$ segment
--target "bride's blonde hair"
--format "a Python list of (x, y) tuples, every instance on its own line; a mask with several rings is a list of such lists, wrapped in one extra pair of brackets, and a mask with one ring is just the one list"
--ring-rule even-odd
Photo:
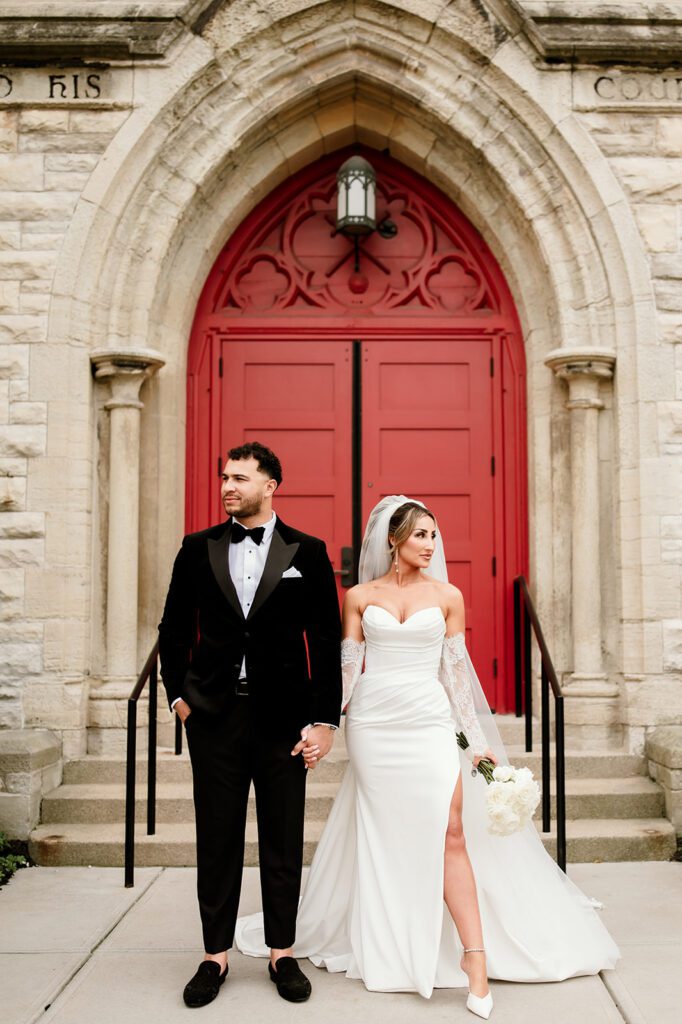
[(389, 548), (393, 554), (398, 547), (407, 540), (415, 528), (416, 524), (424, 515), (428, 515), (436, 525), (435, 515), (427, 508), (419, 503), (410, 501), (402, 504), (395, 510), (389, 522), (388, 537)]

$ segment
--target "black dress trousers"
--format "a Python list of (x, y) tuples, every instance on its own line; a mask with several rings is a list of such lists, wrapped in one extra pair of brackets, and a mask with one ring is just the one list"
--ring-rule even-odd
[(266, 943), (270, 948), (288, 948), (294, 944), (302, 872), (306, 771), (302, 756), (290, 754), (301, 733), (273, 734), (255, 713), (250, 696), (241, 696), (225, 713), (210, 715), (194, 710), (187, 719), (186, 736), (192, 765), (197, 843), (197, 885), (205, 951), (213, 954), (232, 947), (241, 889), (249, 787), (252, 779), (256, 796), (262, 900)]

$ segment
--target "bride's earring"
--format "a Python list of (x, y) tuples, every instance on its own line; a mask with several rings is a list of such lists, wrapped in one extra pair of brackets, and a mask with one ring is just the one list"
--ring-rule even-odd
[(389, 546), (392, 564), (395, 566), (395, 572), (399, 574), (398, 552), (398, 548), (393, 543), (389, 542)]

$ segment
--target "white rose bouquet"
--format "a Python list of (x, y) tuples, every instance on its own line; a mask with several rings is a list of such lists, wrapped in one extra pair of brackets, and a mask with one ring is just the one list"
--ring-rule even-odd
[[(511, 834), (522, 829), (529, 823), (540, 800), (540, 790), (530, 770), (526, 767), (518, 768), (508, 765), (494, 765), (490, 760), (482, 759), (471, 774), (481, 773), (487, 784), (486, 802), (488, 814), (488, 830), (491, 834), (503, 836)], [(470, 745), (464, 733), (458, 733), (457, 738), (458, 745), (465, 750)]]

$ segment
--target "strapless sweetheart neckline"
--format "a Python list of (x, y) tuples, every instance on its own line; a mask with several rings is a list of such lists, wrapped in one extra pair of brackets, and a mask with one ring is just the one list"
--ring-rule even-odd
[(440, 606), (428, 606), (418, 610), (410, 615), (404, 620), (402, 622), (394, 615), (382, 606), (370, 602), (365, 608), (362, 616), (363, 618), (369, 608), (375, 608), (381, 610), (387, 615), (399, 626), (405, 625), (416, 616), (426, 611), (430, 611), (434, 610), (438, 611), (445, 622)]

